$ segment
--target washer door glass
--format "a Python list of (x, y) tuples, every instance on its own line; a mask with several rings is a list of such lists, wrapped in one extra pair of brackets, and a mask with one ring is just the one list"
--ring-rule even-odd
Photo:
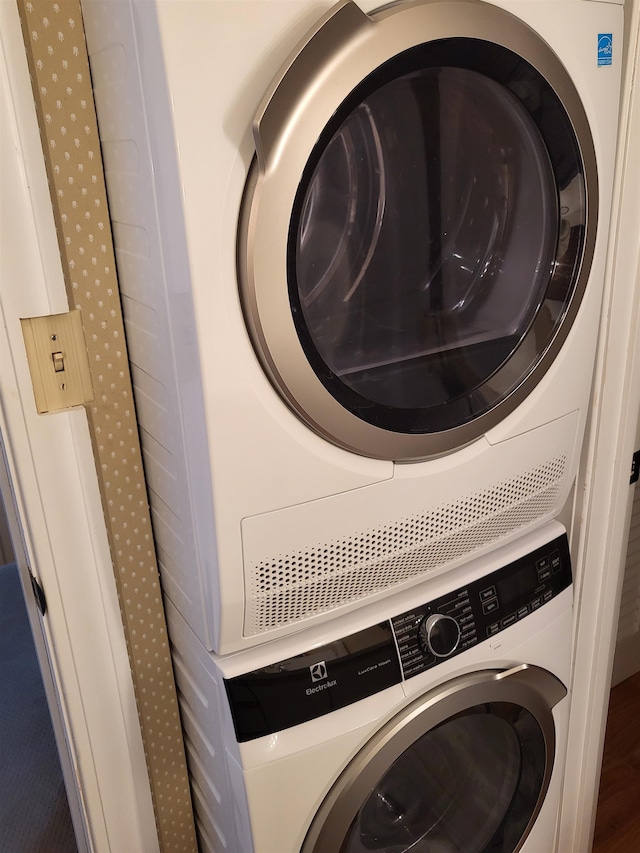
[(343, 104), (311, 156), (296, 198), (289, 236), (289, 295), (298, 337), (320, 381), (342, 405), (367, 422), (398, 432), (428, 433), (457, 428), (494, 409), (532, 374), (554, 340), (572, 299), (582, 256), (587, 206), (580, 155), (570, 121), (553, 90), (533, 67), (504, 47), (470, 39), (446, 39), (411, 49), (375, 71)]
[(426, 733), (402, 754), (375, 785), (371, 794), (359, 810), (340, 849), (340, 853), (370, 853), (375, 850), (395, 853), (510, 853), (516, 849), (536, 808), (543, 785), (546, 761), (544, 736), (536, 719), (522, 707), (509, 703), (491, 703), (475, 706)]

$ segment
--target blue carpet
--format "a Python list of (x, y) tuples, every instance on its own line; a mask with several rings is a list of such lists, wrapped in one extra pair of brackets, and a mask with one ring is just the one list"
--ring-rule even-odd
[(0, 853), (76, 853), (77, 849), (52, 726), (17, 569), (14, 564), (0, 567)]

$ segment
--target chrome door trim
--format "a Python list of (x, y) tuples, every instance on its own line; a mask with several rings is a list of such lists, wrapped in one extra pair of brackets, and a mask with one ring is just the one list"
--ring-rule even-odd
[(554, 763), (556, 738), (552, 710), (567, 694), (567, 689), (556, 676), (537, 666), (523, 664), (506, 671), (486, 670), (465, 675), (427, 693), (412, 703), (383, 726), (378, 732), (353, 758), (331, 788), (313, 820), (301, 848), (301, 853), (322, 853), (339, 850), (356, 815), (377, 781), (400, 755), (423, 735), (453, 716), (479, 704), (494, 702), (509, 702), (522, 707), (534, 716), (542, 730), (546, 751), (546, 762), (542, 788), (534, 811), (521, 839), (519, 849), (534, 823), (548, 790)]
[[(238, 271), (244, 314), (252, 341), (264, 369), (283, 399), (315, 431), (333, 443), (361, 455), (398, 461), (414, 461), (440, 455), (475, 441), (517, 407), (543, 377), (559, 351), (574, 321), (587, 283), (595, 247), (598, 206), (598, 182), (595, 150), (586, 113), (570, 76), (554, 52), (529, 26), (503, 9), (478, 0), (412, 0), (392, 4), (369, 16), (350, 0), (342, 0), (322, 18), (286, 62), (258, 108), (254, 124), (256, 155), (247, 180), (238, 233)], [(576, 136), (584, 168), (587, 205), (585, 242), (577, 283), (563, 322), (537, 366), (501, 403), (469, 423), (436, 433), (418, 434), (397, 433), (369, 424), (343, 407), (320, 382), (302, 349), (290, 310), (287, 282), (287, 249), (290, 219), (298, 186), (309, 157), (324, 128), (349, 93), (374, 70), (399, 53), (426, 42), (453, 37), (480, 39), (505, 47), (527, 60), (548, 81), (566, 110)]]

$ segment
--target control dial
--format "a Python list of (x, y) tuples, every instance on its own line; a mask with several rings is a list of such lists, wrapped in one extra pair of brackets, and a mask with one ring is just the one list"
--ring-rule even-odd
[(439, 658), (445, 658), (454, 652), (460, 642), (460, 629), (458, 623), (453, 617), (441, 614), (433, 614), (423, 619), (418, 628), (418, 642), (424, 652), (430, 653)]

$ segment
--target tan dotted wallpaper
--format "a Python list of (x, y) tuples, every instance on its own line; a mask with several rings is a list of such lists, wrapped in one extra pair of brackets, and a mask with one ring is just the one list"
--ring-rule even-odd
[(51, 192), (70, 307), (81, 310), (96, 400), (87, 408), (130, 661), (132, 669), (155, 810), (161, 850), (186, 853), (197, 848), (182, 733), (150, 521), (124, 333), (102, 162), (79, 0), (18, 0)]

